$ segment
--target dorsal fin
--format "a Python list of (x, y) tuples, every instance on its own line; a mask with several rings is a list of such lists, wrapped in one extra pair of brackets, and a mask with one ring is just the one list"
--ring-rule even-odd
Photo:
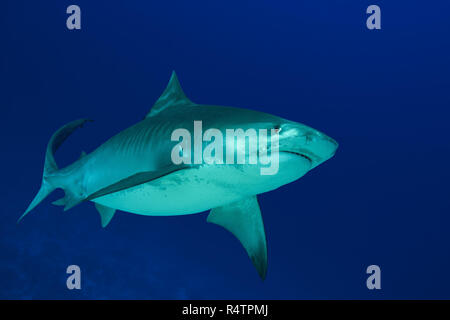
[(188, 105), (193, 104), (185, 95), (181, 87), (177, 77), (175, 71), (173, 71), (167, 87), (146, 116), (146, 118), (153, 116), (164, 110), (169, 107), (183, 105)]

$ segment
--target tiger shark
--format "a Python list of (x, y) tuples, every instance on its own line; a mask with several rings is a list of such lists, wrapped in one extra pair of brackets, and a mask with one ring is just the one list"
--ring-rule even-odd
[[(92, 201), (100, 214), (102, 228), (106, 227), (117, 210), (148, 216), (168, 216), (192, 214), (210, 210), (207, 221), (221, 226), (232, 233), (242, 244), (262, 279), (266, 278), (267, 266), (267, 247), (264, 225), (256, 195), (270, 191), (296, 180), (334, 155), (338, 146), (337, 142), (323, 133), (305, 125), (262, 112), (240, 108), (197, 104), (188, 99), (182, 89), (174, 71), (167, 87), (143, 120), (112, 137), (89, 154), (83, 153), (78, 160), (63, 168), (58, 168), (53, 155), (70, 134), (90, 120), (81, 119), (68, 123), (55, 132), (50, 139), (46, 151), (42, 182), (39, 191), (18, 222), (58, 187), (64, 191), (65, 196), (52, 204), (63, 206), (65, 211), (84, 201)], [(277, 134), (277, 149), (269, 147), (271, 153), (277, 152), (277, 172), (271, 175), (261, 174), (262, 161), (255, 163), (228, 164), (218, 161), (214, 162), (174, 163), (172, 152), (187, 153), (189, 148), (196, 152), (194, 144), (181, 144), (173, 139), (173, 132), (181, 127), (190, 132), (194, 129), (194, 122), (200, 120), (204, 130), (213, 128), (219, 133), (231, 128), (262, 130), (266, 129)], [(235, 147), (236, 154), (249, 158), (250, 148)], [(216, 146), (227, 149), (226, 142), (215, 137)], [(258, 147), (257, 158), (263, 152)], [(203, 147), (209, 141), (201, 141)]]

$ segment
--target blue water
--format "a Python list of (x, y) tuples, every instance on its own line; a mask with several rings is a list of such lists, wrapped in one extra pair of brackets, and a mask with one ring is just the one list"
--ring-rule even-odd
[[(447, 1), (254, 1), (238, 0), (216, 1), (32, 1), (8, 0), (0, 4), (0, 79), (1, 133), (0, 298), (72, 299), (89, 298), (157, 299), (166, 298), (214, 299), (218, 298), (311, 299), (450, 298), (450, 213), (449, 180), (450, 146), (448, 124), (450, 113), (450, 6)], [(96, 119), (69, 139), (56, 154), (60, 167), (76, 160), (82, 150), (91, 151), (114, 134), (142, 119), (164, 88), (174, 68), (186, 93), (194, 102), (245, 107), (301, 122), (325, 132), (341, 144), (336, 156), (295, 182), (259, 197), (267, 232), (269, 267), (266, 281), (262, 282), (238, 241), (224, 229), (206, 222), (206, 214), (172, 217), (147, 217), (118, 212), (106, 229), (100, 228), (100, 219), (92, 203), (84, 203), (66, 212), (50, 203), (63, 194), (55, 191), (17, 226), (16, 221), (33, 198), (40, 184), (46, 143), (53, 132), (63, 124), (81, 117)], [(366, 7), (377, 3), (382, 9), (382, 30), (370, 31), (365, 27)], [(82, 7), (82, 30), (66, 29), (66, 7), (72, 3)], [(72, 264), (80, 265), (82, 290), (67, 290), (65, 268)], [(381, 267), (381, 290), (366, 289), (366, 268), (373, 263)]]

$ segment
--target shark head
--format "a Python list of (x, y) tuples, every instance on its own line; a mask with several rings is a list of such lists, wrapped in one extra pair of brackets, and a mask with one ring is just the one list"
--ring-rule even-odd
[[(276, 132), (277, 142), (275, 145), (273, 140), (267, 144), (267, 153), (270, 154), (269, 159), (268, 166), (262, 166), (259, 171), (261, 175), (267, 175), (270, 180), (276, 185), (283, 184), (296, 180), (314, 168), (331, 158), (335, 153), (338, 147), (338, 143), (327, 135), (315, 129), (304, 124), (284, 119), (276, 116), (263, 114), (261, 122), (261, 114), (255, 114), (255, 119), (259, 118), (259, 120), (247, 122), (245, 128), (258, 128), (258, 133), (262, 127), (271, 132), (271, 138)], [(261, 158), (261, 147), (265, 148), (264, 142), (258, 150), (258, 163), (265, 163)], [(261, 135), (257, 138), (261, 141)]]
[[(223, 134), (223, 154), (228, 156), (228, 149), (233, 149), (237, 159), (244, 159), (244, 164), (252, 164), (252, 158), (255, 165), (246, 166), (247, 173), (255, 179), (255, 175), (270, 176), (263, 183), (267, 183), (271, 186), (272, 182), (277, 186), (296, 180), (334, 155), (338, 146), (337, 142), (323, 133), (311, 127), (273, 115), (253, 110), (227, 107), (209, 106), (199, 106), (198, 112), (201, 116), (197, 115), (195, 119), (203, 119), (203, 130), (218, 128)], [(230, 134), (239, 139), (229, 138)], [(190, 114), (185, 109), (184, 114)]]
[(325, 134), (317, 130), (303, 124), (286, 120), (282, 120), (280, 125), (278, 126), (279, 142), (279, 153), (290, 153), (304, 158), (310, 162), (310, 169), (314, 168), (332, 157), (335, 153), (338, 147), (338, 143), (336, 141)]

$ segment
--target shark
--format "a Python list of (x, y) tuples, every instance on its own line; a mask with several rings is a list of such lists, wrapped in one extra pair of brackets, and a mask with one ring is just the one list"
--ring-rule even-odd
[[(210, 210), (206, 221), (224, 227), (238, 239), (246, 251), (261, 278), (265, 279), (267, 271), (267, 244), (264, 225), (257, 195), (274, 190), (298, 179), (333, 156), (338, 148), (338, 143), (327, 135), (306, 125), (269, 114), (249, 109), (197, 104), (188, 99), (182, 89), (176, 73), (172, 72), (169, 82), (163, 93), (141, 121), (115, 135), (88, 154), (83, 152), (79, 159), (62, 169), (57, 166), (54, 155), (63, 142), (76, 130), (91, 120), (81, 119), (73, 121), (63, 126), (52, 135), (47, 146), (41, 185), (39, 191), (20, 218), (18, 222), (55, 190), (63, 189), (64, 197), (52, 203), (64, 207), (64, 212), (83, 202), (92, 201), (99, 213), (102, 227), (106, 227), (118, 210), (139, 215), (152, 216), (170, 216), (200, 213)], [(277, 137), (278, 168), (275, 174), (263, 175), (260, 170), (262, 163), (235, 163), (229, 164), (210, 162), (174, 163), (172, 154), (179, 141), (174, 141), (172, 134), (178, 128), (194, 129), (194, 122), (200, 120), (204, 129), (213, 128), (223, 133), (229, 128), (275, 130)], [(250, 148), (241, 148), (235, 152), (249, 156)], [(180, 146), (179, 153), (188, 152)], [(223, 140), (221, 147), (226, 148)]]

